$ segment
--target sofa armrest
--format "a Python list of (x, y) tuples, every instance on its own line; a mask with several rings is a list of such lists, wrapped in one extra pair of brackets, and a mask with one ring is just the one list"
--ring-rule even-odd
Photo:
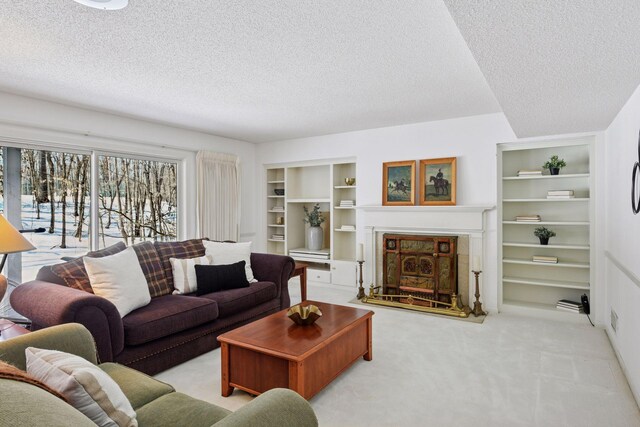
[(34, 347), (44, 349), (61, 351), (79, 356), (95, 364), (97, 363), (96, 350), (92, 335), (84, 326), (76, 323), (69, 323), (71, 324), (60, 325), (25, 334), (0, 343), (0, 359), (26, 371), (25, 350), (28, 347)]
[(280, 299), (280, 309), (288, 308), (290, 305), (290, 300), (288, 288), (288, 281), (295, 267), (295, 262), (292, 258), (288, 256), (260, 253), (251, 253), (251, 265), (255, 278), (260, 281), (269, 281), (275, 283), (278, 289), (278, 296)]
[(242, 426), (263, 427), (279, 426), (280, 427), (318, 427), (318, 421), (314, 412), (309, 403), (299, 395), (293, 391), (286, 389), (272, 389), (259, 396), (235, 412), (227, 416), (213, 425), (217, 427), (238, 427)]
[(122, 320), (115, 306), (106, 299), (87, 292), (47, 282), (37, 280), (19, 285), (11, 294), (10, 299), (12, 307), (19, 313), (31, 320), (36, 328), (40, 328), (69, 323), (79, 323), (85, 326), (93, 335), (101, 362), (111, 362), (124, 348), (124, 332)]

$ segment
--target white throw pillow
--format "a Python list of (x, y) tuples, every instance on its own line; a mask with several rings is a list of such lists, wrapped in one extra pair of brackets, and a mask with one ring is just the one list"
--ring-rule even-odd
[(113, 303), (122, 317), (137, 308), (147, 305), (151, 299), (147, 282), (134, 249), (130, 247), (123, 251), (113, 255), (100, 258), (94, 258), (84, 257), (83, 260), (94, 294), (104, 298)]
[(58, 351), (27, 347), (25, 351), (27, 372), (34, 377), (65, 397), (69, 403), (99, 426), (120, 427), (135, 427), (139, 424), (136, 419), (136, 414), (128, 400), (116, 382), (107, 374), (99, 368), (88, 361), (78, 356)]
[(172, 267), (174, 286), (173, 294), (183, 294), (196, 292), (197, 288), (197, 279), (195, 269), (195, 265), (210, 265), (213, 260), (213, 256), (205, 256), (186, 259), (170, 258), (170, 262)]
[(254, 277), (250, 262), (251, 252), (251, 242), (231, 243), (217, 242), (202, 240), (205, 247), (205, 254), (213, 257), (212, 265), (227, 265), (236, 263), (242, 261), (246, 261), (245, 269), (246, 277), (248, 282), (254, 282), (258, 281)]

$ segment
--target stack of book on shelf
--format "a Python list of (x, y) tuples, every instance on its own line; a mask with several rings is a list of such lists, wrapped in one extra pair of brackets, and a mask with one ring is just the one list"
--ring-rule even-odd
[(516, 216), (516, 221), (519, 222), (538, 222), (542, 221), (540, 215), (518, 215), (520, 216)]
[(577, 313), (583, 313), (583, 307), (581, 303), (564, 299), (557, 301), (557, 309)]
[(272, 234), (271, 236), (272, 240), (280, 240), (284, 241), (285, 236), (283, 235), (285, 234)]
[(271, 210), (277, 212), (284, 212), (284, 207), (282, 206), (273, 206)]
[(356, 229), (354, 225), (342, 225), (340, 229), (340, 230), (345, 231), (355, 231), (355, 229)]
[(341, 199), (339, 207), (354, 207), (355, 205), (355, 201), (353, 200), (342, 200)]
[(530, 170), (522, 169), (517, 172), (517, 176), (541, 176), (542, 174), (542, 170)]
[(544, 256), (534, 255), (532, 259), (533, 262), (556, 264), (558, 263), (558, 258), (554, 256)]
[(574, 198), (574, 191), (572, 190), (549, 190), (547, 193), (547, 199), (569, 199)]
[(317, 259), (319, 261), (325, 260), (329, 260), (330, 254), (328, 249), (318, 250), (312, 250), (305, 248), (300, 248), (296, 249), (289, 250), (289, 255), (293, 258)]

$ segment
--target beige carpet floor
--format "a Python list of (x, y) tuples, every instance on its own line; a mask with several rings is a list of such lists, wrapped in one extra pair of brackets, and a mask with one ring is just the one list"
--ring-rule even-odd
[[(640, 426), (640, 412), (604, 331), (587, 324), (571, 324), (503, 314), (490, 314), (482, 325), (412, 312), (371, 307), (374, 312), (373, 362), (360, 360), (310, 401), (322, 426), (451, 426), (458, 425), (493, 426)], [(218, 349), (155, 376), (173, 385), (180, 391), (232, 410), (237, 409), (251, 400), (249, 394), (236, 390), (228, 399), (220, 396), (220, 350)], [(343, 287), (309, 283), (309, 299), (347, 305), (356, 292)], [(290, 284), (293, 304), (300, 301), (298, 283), (293, 279)]]

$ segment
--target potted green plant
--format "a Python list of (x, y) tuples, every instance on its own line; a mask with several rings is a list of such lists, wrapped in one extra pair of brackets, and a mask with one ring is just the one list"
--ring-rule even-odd
[(315, 204), (311, 211), (305, 206), (303, 207), (304, 211), (304, 215), (303, 222), (310, 224), (307, 233), (308, 248), (312, 250), (320, 250), (323, 246), (323, 239), (324, 233), (321, 225), (325, 220), (320, 209), (319, 204)]
[(539, 238), (541, 246), (542, 245), (548, 245), (549, 238), (556, 236), (555, 232), (545, 227), (539, 227), (534, 230), (534, 235)]
[(561, 168), (566, 167), (566, 163), (563, 159), (559, 159), (558, 155), (553, 155), (542, 167), (545, 169), (549, 169), (551, 175), (558, 175)]

